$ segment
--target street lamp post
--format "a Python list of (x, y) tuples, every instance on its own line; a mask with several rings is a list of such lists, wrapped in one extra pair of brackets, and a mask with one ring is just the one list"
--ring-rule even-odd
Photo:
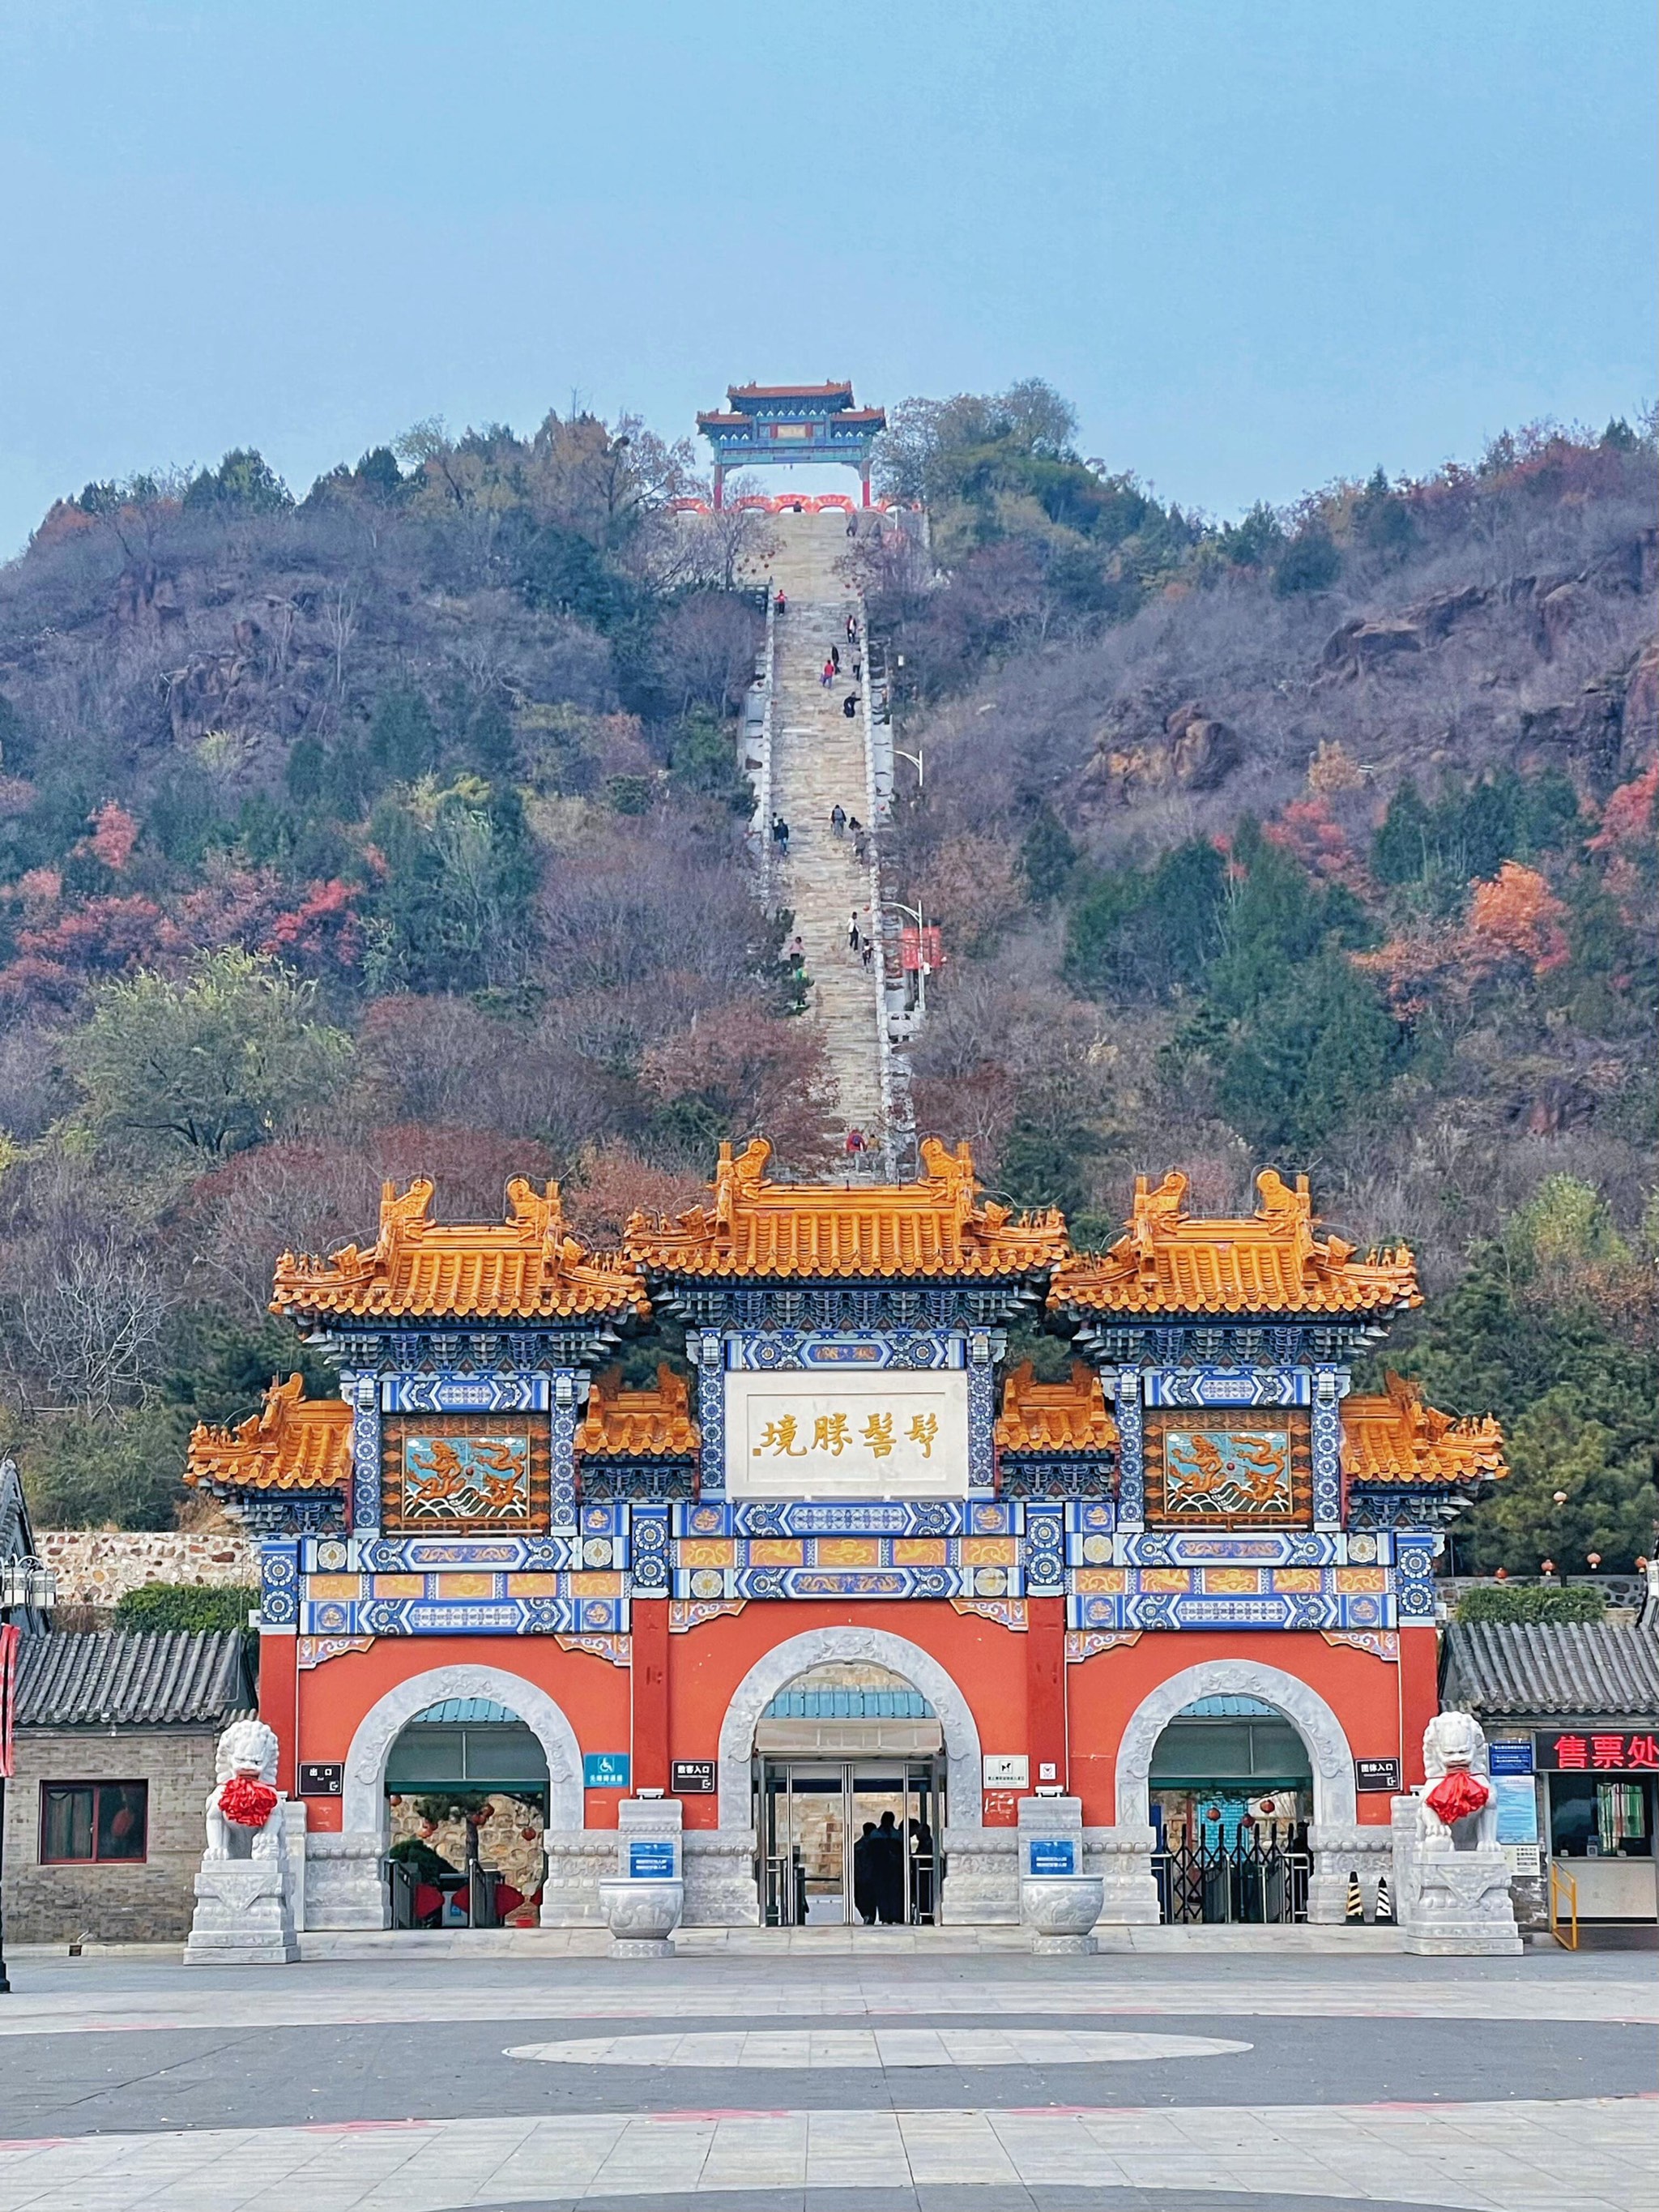
[(895, 757), (903, 758), (916, 767), (918, 776), (918, 792), (925, 788), (924, 759), (920, 749), (915, 754), (895, 745), (892, 749)]
[(0, 1560), (0, 1697), (4, 1709), (0, 1713), (0, 1995), (11, 1992), (3, 1955), (3, 1856), (4, 1827), (15, 1731), (17, 1635), (9, 1619), (14, 1610), (48, 1609), (56, 1600), (56, 1571), (39, 1559), (33, 1557)]

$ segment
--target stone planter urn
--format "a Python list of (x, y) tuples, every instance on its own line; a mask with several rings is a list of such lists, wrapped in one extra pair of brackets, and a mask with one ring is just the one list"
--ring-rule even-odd
[(680, 1881), (624, 1880), (602, 1881), (599, 1886), (602, 1910), (611, 1932), (611, 1956), (620, 1958), (671, 1956), (673, 1952), (672, 1933), (680, 1924), (684, 1909), (684, 1883)]
[(618, 1808), (617, 1878), (599, 1882), (600, 1909), (611, 1932), (611, 1956), (617, 1958), (664, 1957), (673, 1954), (672, 1936), (684, 1914), (683, 1810), (678, 1800), (650, 1797), (623, 1800)]
[(1031, 1931), (1031, 1949), (1036, 1954), (1088, 1954), (1092, 1949), (1092, 1931), (1103, 1908), (1104, 1885), (1100, 1876), (1075, 1875), (1023, 1879), (1020, 1885), (1021, 1923)]

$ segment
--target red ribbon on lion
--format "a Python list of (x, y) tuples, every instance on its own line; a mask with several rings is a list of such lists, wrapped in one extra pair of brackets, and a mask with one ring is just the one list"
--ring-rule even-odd
[(1492, 1793), (1488, 1784), (1465, 1769), (1452, 1769), (1426, 1796), (1426, 1802), (1441, 1820), (1449, 1825), (1480, 1810), (1486, 1804)]
[(263, 1827), (278, 1802), (278, 1791), (260, 1781), (241, 1776), (234, 1776), (222, 1787), (218, 1800), (219, 1810), (229, 1821), (252, 1828)]

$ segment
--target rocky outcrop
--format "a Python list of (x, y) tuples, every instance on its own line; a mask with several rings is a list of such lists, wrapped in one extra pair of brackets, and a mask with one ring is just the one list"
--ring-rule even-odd
[(1459, 591), (1437, 595), (1392, 616), (1376, 618), (1354, 617), (1340, 626), (1327, 641), (1321, 655), (1321, 671), (1328, 678), (1348, 681), (1402, 657), (1419, 655), (1444, 641), (1459, 623), (1487, 606), (1493, 594), (1486, 586), (1468, 586)]
[(1521, 607), (1530, 611), (1534, 647), (1546, 661), (1557, 656), (1567, 635), (1599, 596), (1638, 596), (1652, 592), (1659, 568), (1659, 534), (1650, 530), (1633, 534), (1576, 572), (1550, 576), (1517, 575), (1498, 587), (1472, 585), (1425, 599), (1398, 611), (1376, 617), (1352, 617), (1331, 634), (1321, 653), (1320, 674), (1325, 681), (1349, 681), (1419, 657), (1443, 644), (1461, 624), (1489, 608)]
[(1241, 763), (1244, 749), (1238, 732), (1223, 719), (1206, 714), (1196, 698), (1168, 708), (1160, 694), (1148, 693), (1119, 703), (1096, 737), (1094, 755), (1082, 774), (1084, 783), (1121, 804), (1129, 804), (1139, 793), (1173, 788), (1200, 793), (1217, 789)]
[(1659, 745), (1659, 640), (1649, 640), (1623, 665), (1590, 681), (1574, 700), (1521, 713), (1517, 765), (1528, 773), (1549, 767), (1577, 767), (1595, 792), (1602, 796), (1648, 766)]

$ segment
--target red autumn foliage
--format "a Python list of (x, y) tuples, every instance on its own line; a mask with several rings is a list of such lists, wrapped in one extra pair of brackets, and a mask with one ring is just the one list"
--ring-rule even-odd
[(1562, 924), (1567, 910), (1538, 872), (1514, 861), (1504, 861), (1496, 878), (1475, 884), (1467, 932), (1474, 961), (1494, 969), (1506, 960), (1520, 959), (1539, 977), (1564, 966), (1569, 958), (1569, 947)]
[(1629, 848), (1649, 848), (1659, 825), (1659, 764), (1658, 761), (1641, 776), (1615, 789), (1605, 804), (1600, 827), (1588, 842), (1587, 849), (1595, 854), (1613, 854)]
[(351, 904), (360, 895), (357, 888), (337, 878), (325, 882), (313, 882), (299, 906), (278, 914), (259, 948), (294, 961), (327, 962), (342, 968), (356, 966), (362, 954), (362, 927)]
[(702, 1177), (659, 1168), (643, 1159), (624, 1143), (616, 1142), (583, 1153), (576, 1174), (562, 1191), (567, 1217), (579, 1234), (598, 1248), (605, 1249), (619, 1244), (628, 1218), (637, 1211), (651, 1215), (671, 1213), (696, 1204), (707, 1195), (707, 1186)]
[(98, 808), (91, 817), (92, 834), (85, 842), (87, 848), (113, 872), (123, 872), (137, 841), (141, 825), (137, 818), (112, 799)]
[(1334, 819), (1322, 796), (1290, 801), (1279, 820), (1264, 825), (1265, 840), (1292, 855), (1310, 875), (1322, 881), (1342, 881), (1358, 890), (1365, 884), (1365, 871), (1341, 825)]

